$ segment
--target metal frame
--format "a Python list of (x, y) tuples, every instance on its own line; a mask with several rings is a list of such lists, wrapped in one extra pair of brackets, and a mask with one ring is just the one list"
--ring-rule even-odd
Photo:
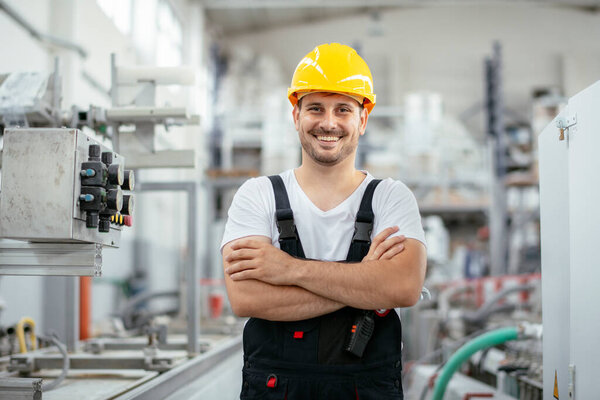
[[(106, 369), (138, 369), (162, 372), (167, 371), (173, 367), (178, 361), (182, 361), (186, 359), (185, 352), (178, 355), (160, 354), (153, 356), (147, 356), (139, 353), (135, 355), (130, 354), (106, 355), (73, 354), (69, 355), (69, 369), (87, 369), (91, 370)], [(61, 354), (43, 354), (37, 353), (32, 353), (20, 354), (12, 356), (8, 368), (9, 370), (25, 373), (31, 373), (43, 369), (61, 369), (63, 365), (63, 358)]]
[(0, 400), (38, 400), (42, 399), (42, 378), (11, 378), (0, 378)]
[(213, 369), (215, 365), (242, 349), (242, 336), (237, 336), (212, 350), (197, 357), (166, 372), (144, 385), (126, 394), (117, 398), (117, 400), (161, 400), (166, 398), (177, 390), (193, 381), (203, 374)]
[[(84, 344), (85, 351), (98, 354), (104, 351), (116, 351), (143, 350), (148, 347), (148, 339), (144, 337), (142, 338), (99, 338), (87, 340)], [(157, 343), (155, 347), (159, 350), (170, 351), (183, 351), (187, 350), (187, 341), (173, 341), (171, 337), (167, 343)], [(200, 352), (203, 353), (209, 349), (212, 343), (203, 339), (199, 339)]]
[(60, 243), (37, 243), (15, 242), (0, 243), (0, 275), (18, 275), (71, 276), (100, 276), (102, 263), (102, 245), (98, 244)]
[(508, 245), (507, 234), (508, 230), (507, 221), (507, 208), (506, 189), (504, 178), (506, 173), (505, 158), (506, 141), (504, 119), (504, 100), (502, 90), (502, 57), (501, 46), (499, 42), (495, 42), (493, 46), (493, 55), (485, 60), (486, 98), (487, 127), (490, 145), (492, 181), (490, 189), (491, 197), (489, 211), (490, 241), (490, 273), (493, 277), (507, 273), (507, 261)]
[(244, 182), (250, 178), (248, 175), (243, 177), (233, 177), (209, 178), (203, 182), (206, 192), (205, 210), (206, 220), (204, 232), (205, 236), (206, 250), (204, 260), (204, 277), (211, 278), (212, 276), (213, 257), (210, 249), (213, 244), (213, 238), (210, 232), (212, 225), (216, 218), (216, 196), (220, 190), (240, 187)]
[[(136, 84), (125, 84), (121, 86), (138, 86), (139, 90), (135, 96), (130, 99), (133, 107), (128, 103), (124, 106), (120, 103), (119, 92), (120, 94), (119, 75), (125, 69), (117, 67), (116, 56), (113, 52), (111, 56), (111, 96), (112, 108), (106, 110), (106, 118), (113, 130), (113, 147), (119, 153), (121, 141), (119, 129), (119, 124), (131, 123), (135, 125), (135, 130), (133, 134), (142, 145), (146, 148), (146, 152), (124, 154), (128, 160), (135, 160), (129, 165), (135, 168), (195, 168), (195, 152), (187, 150), (156, 151), (154, 144), (155, 133), (154, 128), (156, 124), (199, 124), (199, 115), (190, 115), (185, 107), (159, 107), (155, 106), (156, 89), (158, 85), (163, 85), (169, 83), (159, 78), (148, 76), (137, 80)], [(189, 83), (181, 82), (171, 82), (178, 85), (189, 85)], [(136, 70), (149, 71), (148, 69), (135, 68), (126, 71)]]
[(198, 339), (199, 333), (199, 319), (198, 308), (199, 304), (198, 275), (197, 224), (197, 212), (198, 190), (196, 182), (144, 182), (139, 184), (136, 190), (143, 192), (180, 191), (187, 193), (188, 197), (188, 216), (187, 220), (188, 242), (190, 253), (186, 271), (187, 287), (186, 293), (187, 297), (187, 314), (188, 318), (187, 335), (188, 341), (187, 350), (192, 355), (198, 354), (200, 350)]

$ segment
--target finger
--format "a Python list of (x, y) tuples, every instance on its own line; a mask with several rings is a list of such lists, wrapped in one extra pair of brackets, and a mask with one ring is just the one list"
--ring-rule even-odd
[(398, 231), (399, 228), (396, 226), (392, 226), (394, 227), (389, 227), (380, 232), (380, 233), (373, 238), (372, 243), (376, 243), (378, 244), (382, 242), (387, 238), (394, 233)]
[(240, 239), (235, 242), (230, 246), (232, 250), (236, 250), (244, 248), (251, 248), (255, 249), (260, 248), (260, 246), (265, 243), (263, 242), (252, 239)]
[(256, 266), (252, 261), (246, 260), (242, 260), (244, 261), (240, 261), (232, 263), (225, 269), (225, 274), (226, 272), (229, 276), (230, 275), (241, 272), (241, 271), (248, 270), (256, 268)]
[(379, 260), (388, 260), (392, 258), (403, 251), (405, 247), (402, 243), (391, 248), (384, 253), (379, 257)]
[(230, 275), (230, 278), (234, 281), (238, 281), (252, 279), (257, 279), (255, 275), (256, 275), (256, 270), (254, 269), (247, 269)]
[(373, 256), (377, 259), (383, 254), (391, 248), (403, 242), (404, 242), (405, 238), (402, 236), (395, 236), (387, 239), (376, 248), (374, 254), (373, 252)]
[(378, 259), (375, 257), (374, 259), (374, 254), (377, 248), (381, 243), (385, 241), (385, 239), (394, 233), (399, 229), (396, 225), (392, 227), (389, 227), (385, 229), (373, 238), (367, 254), (363, 260), (367, 260)]
[(228, 255), (225, 259), (226, 262), (230, 262), (238, 260), (245, 260), (252, 259), (256, 257), (256, 251), (253, 249), (244, 248), (236, 250), (235, 250)]

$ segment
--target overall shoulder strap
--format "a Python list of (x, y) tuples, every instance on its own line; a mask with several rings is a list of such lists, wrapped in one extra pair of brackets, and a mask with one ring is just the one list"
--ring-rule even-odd
[(294, 222), (293, 212), (291, 208), (287, 192), (282, 179), (279, 175), (273, 175), (268, 177), (273, 187), (275, 199), (276, 211), (276, 221), (279, 234), (279, 243), (281, 249), (292, 256), (303, 258), (305, 257), (301, 242)]
[(363, 196), (356, 218), (354, 232), (346, 261), (353, 262), (360, 262), (364, 256), (368, 253), (371, 242), (371, 238), (370, 238), (373, 228), (374, 215), (372, 207), (372, 201), (374, 192), (377, 186), (382, 181), (379, 179), (373, 179), (368, 185)]

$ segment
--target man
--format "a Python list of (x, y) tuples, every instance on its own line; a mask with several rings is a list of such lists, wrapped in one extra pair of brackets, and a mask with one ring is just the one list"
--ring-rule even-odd
[(423, 232), (415, 199), (405, 185), (390, 178), (380, 182), (367, 173), (354, 168), (359, 137), (365, 133), (369, 114), (375, 104), (371, 73), (363, 59), (350, 47), (333, 43), (318, 46), (301, 60), (294, 74), (288, 96), (293, 106), (293, 117), (302, 147), (302, 166), (275, 177), (250, 179), (237, 192), (230, 209), (222, 245), (226, 286), (233, 311), (240, 316), (251, 317), (244, 330), (244, 362), (241, 399), (402, 399), (401, 374), (401, 327), (397, 314), (389, 309), (412, 306), (418, 301), (425, 274), (426, 256)]

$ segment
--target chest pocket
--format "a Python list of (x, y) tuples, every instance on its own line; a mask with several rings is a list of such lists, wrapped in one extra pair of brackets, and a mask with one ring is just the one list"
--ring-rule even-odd
[(285, 360), (294, 360), (309, 363), (315, 363), (318, 361), (316, 357), (319, 343), (319, 330), (321, 317), (305, 320), (281, 323), (282, 329), (282, 358)]

